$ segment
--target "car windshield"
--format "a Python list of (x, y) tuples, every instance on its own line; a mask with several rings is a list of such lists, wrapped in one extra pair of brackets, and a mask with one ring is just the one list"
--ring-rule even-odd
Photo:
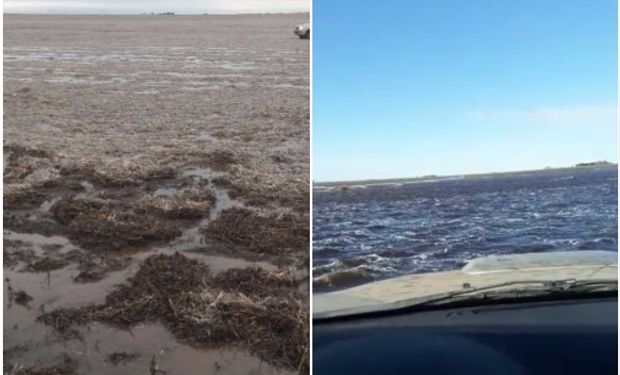
[[(405, 299), (459, 291), (464, 283), (476, 287), (513, 280), (549, 281), (598, 278), (616, 266), (618, 233), (617, 48), (616, 2), (607, 1), (600, 9), (577, 2), (560, 9), (549, 2), (503, 3), (494, 8), (479, 0), (449, 8), (434, 3), (398, 1), (383, 10), (348, 1), (315, 4), (313, 17), (312, 122), (312, 240), (313, 294), (337, 293), (342, 299), (375, 300), (390, 294)], [(597, 41), (585, 45), (575, 40)], [(556, 255), (541, 259), (540, 255)]]

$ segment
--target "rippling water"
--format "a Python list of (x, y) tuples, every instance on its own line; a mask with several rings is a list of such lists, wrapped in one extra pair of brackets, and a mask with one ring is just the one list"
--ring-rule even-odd
[(569, 250), (617, 250), (617, 169), (612, 167), (549, 171), (536, 173), (490, 177), (474, 177), (397, 185), (379, 185), (314, 192), (313, 225), (314, 288), (318, 292), (361, 284), (370, 281), (405, 274), (457, 269), (473, 258), (484, 255)]

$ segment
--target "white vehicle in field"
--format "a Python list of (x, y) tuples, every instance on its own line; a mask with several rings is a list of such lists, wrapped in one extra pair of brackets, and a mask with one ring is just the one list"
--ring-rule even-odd
[(308, 23), (303, 23), (305, 24), (301, 24), (296, 27), (294, 33), (301, 39), (309, 39), (310, 37), (310, 24)]

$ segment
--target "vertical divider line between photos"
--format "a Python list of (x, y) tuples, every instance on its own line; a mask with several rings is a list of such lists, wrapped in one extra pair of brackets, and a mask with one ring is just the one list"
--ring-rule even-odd
[[(0, 45), (2, 48), (2, 59), (0, 59), (0, 67), (2, 72), (4, 72), (4, 25), (4, 17), (0, 17)], [(4, 193), (2, 198), (2, 207), (0, 207), (0, 211), (2, 214), (0, 220), (0, 225), (4, 231), (4, 214), (3, 210), (4, 202)], [(0, 134), (0, 140), (3, 146), (4, 144), (4, 115), (0, 122), (2, 128)], [(1, 82), (0, 83), (0, 89), (4, 95), (4, 73), (3, 73)], [(4, 311), (0, 312), (0, 316), (2, 319), (2, 323), (1, 325), (4, 332)], [(0, 111), (4, 114), (4, 99), (0, 104)], [(3, 184), (4, 178), (0, 179), (0, 189), (4, 192), (4, 188)], [(0, 152), (0, 154), (4, 163), (4, 148)], [(0, 255), (0, 259), (3, 265), (4, 263), (3, 251)], [(0, 345), (0, 349), (4, 350), (4, 340)], [(4, 302), (4, 289), (3, 287), (1, 294)], [(2, 8), (4, 13), (4, 2)], [(4, 270), (3, 272), (3, 281), (4, 279)], [(4, 168), (3, 170), (3, 178), (4, 176)]]
[(310, 25), (309, 56), (309, 170), (309, 231), (309, 270), (308, 274), (309, 280), (309, 312), (308, 316), (309, 322), (309, 338), (308, 345), (309, 374), (313, 375), (313, 284), (313, 135), (313, 46), (313, 42), (315, 35), (313, 21), (313, 0), (309, 0), (310, 9), (309, 20)]
[[(616, 1), (616, 41), (617, 45), (616, 56), (616, 89), (617, 93), (616, 100), (617, 100), (616, 107), (616, 126), (617, 158), (620, 160), (620, 117), (619, 113), (620, 107), (620, 89), (619, 85), (620, 79), (620, 66), (619, 62), (620, 58), (620, 38), (617, 37), (620, 35), (620, 22), (617, 21), (620, 19), (620, 1)], [(617, 235), (618, 235), (616, 244), (620, 244), (620, 221), (618, 217), (616, 217), (617, 231)], [(616, 177), (617, 199), (618, 203), (620, 200), (620, 190), (619, 192), (620, 183)], [(618, 354), (620, 357), (620, 334), (617, 335), (618, 345)], [(618, 373), (620, 373), (620, 361), (618, 364)], [(618, 172), (620, 166), (619, 162), (616, 167)], [(620, 321), (620, 309), (618, 312), (618, 318)], [(618, 208), (615, 213), (618, 215)], [(618, 275), (620, 279), (620, 269)]]

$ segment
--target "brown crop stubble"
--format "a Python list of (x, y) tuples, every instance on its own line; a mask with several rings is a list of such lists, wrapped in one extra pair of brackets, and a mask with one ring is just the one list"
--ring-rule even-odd
[(110, 294), (103, 305), (92, 305), (76, 309), (60, 309), (42, 315), (38, 319), (68, 336), (80, 335), (74, 326), (99, 321), (128, 328), (140, 322), (159, 321), (166, 325), (179, 339), (199, 345), (241, 344), (269, 363), (307, 373), (309, 357), (308, 337), (309, 331), (308, 306), (296, 288), (299, 283), (289, 271), (269, 272), (255, 268), (233, 269), (212, 277), (206, 265), (177, 253), (173, 255), (157, 255), (147, 258), (136, 275), (130, 281)]

